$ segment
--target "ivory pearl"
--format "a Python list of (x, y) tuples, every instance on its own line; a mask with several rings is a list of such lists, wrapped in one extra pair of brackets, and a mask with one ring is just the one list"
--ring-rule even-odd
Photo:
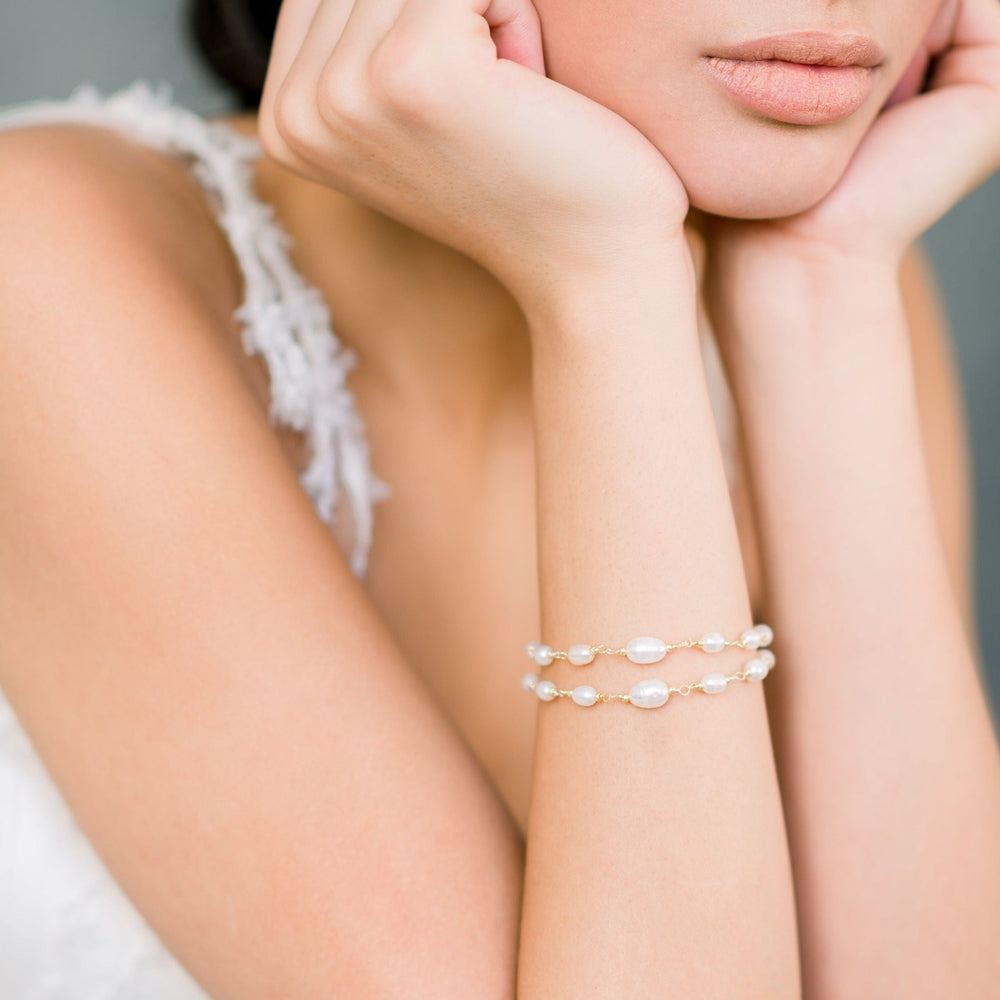
[(720, 632), (710, 632), (703, 635), (699, 641), (699, 643), (703, 650), (710, 653), (721, 652), (725, 647), (725, 638)]
[(594, 654), (589, 646), (585, 644), (576, 644), (571, 646), (567, 652), (569, 662), (575, 665), (585, 665), (591, 663), (594, 659)]
[(767, 666), (769, 670), (773, 667), (776, 661), (776, 657), (772, 650), (766, 648), (759, 650), (756, 658), (762, 660)]
[(645, 708), (656, 708), (666, 703), (669, 697), (668, 685), (662, 679), (648, 678), (636, 683), (629, 691), (629, 701), (638, 707)]
[(551, 647), (545, 644), (536, 646), (533, 657), (536, 663), (540, 666), (545, 666), (553, 662), (553, 651)]
[(740, 640), (743, 646), (747, 648), (756, 650), (761, 644), (761, 638), (756, 628), (751, 628), (746, 630), (741, 633)]
[(521, 680), (522, 688), (527, 691), (533, 690), (539, 679), (537, 674), (528, 672), (524, 674)]
[(747, 662), (744, 666), (744, 672), (748, 679), (753, 680), (762, 680), (767, 674), (769, 669), (766, 663), (757, 656)]
[(767, 624), (762, 623), (755, 626), (755, 628), (760, 638), (760, 647), (769, 646), (773, 640), (774, 636), (773, 631)]
[(535, 692), (538, 698), (543, 701), (551, 701), (556, 697), (558, 689), (554, 682), (547, 680), (542, 680), (537, 683), (535, 687)]
[(586, 707), (595, 704), (597, 697), (597, 691), (593, 686), (587, 685), (581, 685), (574, 688), (571, 695), (572, 700), (578, 705)]
[(538, 645), (538, 643), (534, 642), (530, 642), (525, 645), (524, 650), (526, 657), (530, 659), (534, 659), (534, 655)]
[(727, 689), (728, 682), (725, 675), (721, 673), (712, 673), (704, 676), (700, 682), (705, 693), (713, 694), (719, 693)]
[(663, 659), (666, 654), (666, 643), (661, 639), (653, 637), (638, 637), (630, 640), (626, 647), (626, 655), (629, 660), (638, 664), (647, 664), (657, 662)]

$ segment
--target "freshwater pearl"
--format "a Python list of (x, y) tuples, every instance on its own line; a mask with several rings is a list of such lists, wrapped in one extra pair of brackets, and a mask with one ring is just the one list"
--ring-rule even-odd
[(704, 676), (700, 682), (705, 692), (712, 694), (719, 693), (726, 690), (728, 682), (725, 675), (721, 673), (712, 673)]
[(668, 684), (660, 679), (649, 678), (636, 683), (629, 691), (629, 701), (638, 707), (645, 708), (656, 708), (666, 703), (669, 696)]
[(522, 688), (527, 691), (533, 690), (539, 679), (537, 674), (528, 672), (524, 674), (521, 680)]
[(545, 666), (553, 662), (552, 651), (551, 647), (545, 644), (536, 646), (534, 651), (533, 658), (539, 666)]
[(757, 656), (747, 662), (744, 666), (744, 672), (749, 680), (762, 680), (767, 674), (769, 669), (766, 663)]
[(762, 660), (767, 666), (769, 670), (773, 667), (776, 661), (776, 657), (772, 650), (768, 649), (760, 649), (756, 658)]
[(742, 632), (740, 636), (740, 640), (744, 647), (756, 650), (761, 644), (761, 637), (756, 628), (751, 628)]
[(586, 707), (595, 704), (597, 697), (597, 691), (593, 686), (587, 685), (581, 685), (574, 688), (571, 695), (572, 700), (578, 705)]
[(700, 645), (704, 651), (713, 653), (722, 651), (725, 647), (725, 638), (720, 632), (710, 632), (703, 635), (699, 641)]
[(567, 652), (570, 663), (577, 665), (585, 665), (591, 663), (594, 659), (594, 654), (589, 646), (585, 644), (575, 644), (569, 648)]
[(770, 645), (774, 637), (772, 629), (766, 624), (762, 623), (755, 626), (755, 628), (760, 638), (760, 646), (766, 646)]
[(661, 639), (653, 637), (638, 637), (630, 640), (626, 647), (626, 655), (629, 660), (638, 664), (647, 664), (657, 662), (663, 659), (666, 654), (666, 643)]
[(535, 692), (538, 698), (543, 701), (551, 701), (556, 697), (558, 689), (555, 683), (549, 680), (542, 680), (537, 683), (535, 687)]
[(534, 659), (535, 650), (537, 649), (538, 643), (534, 642), (530, 642), (525, 645), (524, 650), (526, 656), (530, 659)]

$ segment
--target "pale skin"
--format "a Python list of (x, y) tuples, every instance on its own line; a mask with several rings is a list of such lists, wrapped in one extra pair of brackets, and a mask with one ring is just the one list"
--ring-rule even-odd
[[(323, 69), (349, 74), (356, 63), (331, 61), (348, 8), (331, 4), (310, 27), (311, 4), (287, 4), (259, 124), (275, 160), (262, 164), (258, 185), (298, 241), (298, 264), (327, 296), (338, 332), (362, 357), (352, 382), (391, 501), (379, 508), (369, 581), (361, 587), (296, 482), (303, 442), (266, 424), (266, 376), (238, 347), (239, 276), (193, 182), (178, 165), (94, 129), (50, 128), (2, 136), (2, 189), (27, 193), (4, 212), (0, 295), (3, 503), (0, 507), (0, 681), (88, 835), (150, 923), (213, 997), (797, 997), (981, 997), (1000, 975), (992, 944), (1000, 927), (1000, 772), (971, 642), (968, 466), (960, 399), (934, 283), (914, 242), (931, 220), (998, 163), (1000, 17), (992, 2), (966, 0), (953, 62), (978, 78), (982, 120), (956, 123), (944, 84), (892, 118), (928, 147), (917, 110), (952, 130), (910, 204), (888, 203), (885, 163), (805, 191), (794, 223), (713, 223), (687, 211), (688, 187), (654, 146), (562, 92), (560, 141), (607, 152), (577, 183), (570, 216), (540, 140), (503, 162), (523, 165), (495, 218), (481, 204), (469, 230), (463, 160), (449, 178), (442, 152), (481, 147), (485, 136), (454, 126), (429, 86), (417, 120), (435, 139), (432, 172), (420, 130), (394, 128), (385, 101), (352, 111), (352, 148), (336, 113), (305, 121)], [(625, 706), (538, 705), (518, 688), (523, 640), (739, 631), (755, 619), (774, 625), (779, 666), (766, 681), (644, 712)], [(693, 312), (700, 278), (737, 395), (753, 492), (728, 497), (697, 353)], [(459, 50), (458, 1), (425, 7), (443, 20), (410, 22), (424, 59)], [(360, 5), (350, 54), (363, 59), (389, 33), (385, 6)], [(442, 62), (469, 75), (460, 93), (495, 99), (480, 59)], [(608, 662), (589, 673), (602, 690), (627, 689), (633, 670)], [(672, 661), (671, 677), (699, 676), (705, 656), (691, 650)], [(290, 76), (301, 96), (276, 116), (272, 98)], [(595, 143), (590, 128), (617, 129), (621, 145)], [(709, 267), (695, 269), (699, 232), (707, 233)], [(871, 127), (870, 160), (894, 137)], [(524, 126), (491, 140), (527, 143)], [(352, 173), (350, 148), (362, 150), (366, 171)], [(875, 192), (860, 224), (857, 194)], [(481, 121), (504, 124), (498, 104)], [(934, 28), (928, 3), (918, 33)], [(712, 663), (738, 666), (735, 650)]]

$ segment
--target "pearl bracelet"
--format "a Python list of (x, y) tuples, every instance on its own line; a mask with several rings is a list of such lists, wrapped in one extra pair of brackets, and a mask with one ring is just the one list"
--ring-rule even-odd
[(686, 696), (697, 690), (710, 694), (717, 694), (727, 689), (729, 682), (764, 680), (777, 661), (771, 649), (762, 648), (755, 657), (745, 663), (742, 671), (729, 675), (720, 672), (707, 674), (698, 682), (671, 687), (666, 681), (655, 678), (647, 678), (638, 682), (626, 693), (600, 693), (592, 685), (581, 685), (563, 691), (551, 680), (540, 680), (537, 674), (531, 673), (525, 674), (522, 679), (522, 686), (526, 691), (534, 692), (538, 699), (547, 702), (560, 698), (569, 697), (578, 706), (589, 707), (598, 702), (621, 701), (643, 708), (656, 708), (666, 703), (671, 694)]
[(547, 666), (557, 659), (565, 659), (575, 665), (586, 665), (591, 663), (598, 654), (626, 656), (632, 663), (645, 664), (659, 662), (671, 651), (683, 648), (699, 648), (708, 653), (716, 653), (731, 645), (754, 650), (769, 646), (773, 639), (773, 631), (767, 624), (760, 623), (744, 631), (737, 640), (727, 640), (720, 632), (708, 632), (696, 640), (686, 639), (677, 643), (668, 643), (656, 637), (644, 636), (631, 639), (625, 646), (617, 649), (603, 645), (574, 644), (567, 651), (556, 650), (539, 642), (530, 642), (524, 647), (525, 655), (539, 666)]

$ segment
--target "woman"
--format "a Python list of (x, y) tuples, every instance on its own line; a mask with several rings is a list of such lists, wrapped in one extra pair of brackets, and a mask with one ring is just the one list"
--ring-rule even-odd
[[(913, 241), (1000, 162), (1000, 11), (993, 0), (858, 0), (809, 8), (721, 1), (615, 7), (521, 0), (285, 0), (258, 114), (233, 118), (232, 128), (266, 147), (253, 182), (294, 241), (293, 270), (265, 210), (241, 184), (242, 145), (138, 91), (109, 110), (92, 97), (11, 117), (2, 139), (2, 274), (4, 503), (0, 684), (82, 834), (9, 835), (4, 860), (31, 847), (37, 871), (87, 838), (136, 913), (103, 882), (48, 934), (24, 891), (6, 928), (8, 979), (26, 995), (271, 997), (983, 997), (995, 990), (1000, 909), (1000, 768), (970, 638), (960, 426), (934, 297)], [(721, 631), (733, 648), (680, 647), (651, 672), (615, 655), (532, 667), (528, 691), (559, 690), (549, 704), (520, 688), (525, 640), (617, 646), (638, 635), (678, 642)], [(658, 672), (676, 692), (656, 710), (567, 697), (577, 686), (614, 696)], [(732, 641), (756, 621), (773, 625), (777, 668), (761, 685)], [(711, 322), (740, 422), (729, 444), (700, 320)], [(718, 698), (691, 687), (709, 668), (732, 678)], [(143, 921), (170, 952), (121, 941)], [(369, 548), (364, 518), (381, 495)]]

